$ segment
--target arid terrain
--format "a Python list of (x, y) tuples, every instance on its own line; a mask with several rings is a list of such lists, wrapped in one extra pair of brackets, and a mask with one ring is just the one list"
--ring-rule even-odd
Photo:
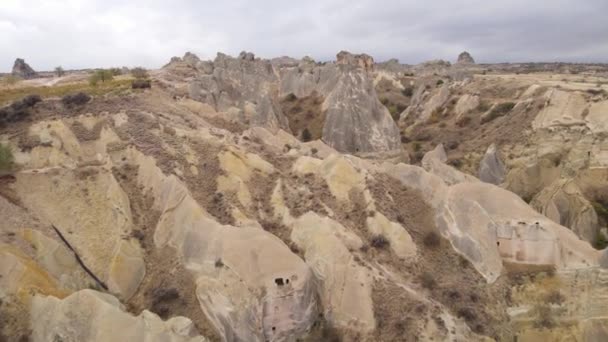
[(11, 74), (0, 77), (0, 341), (518, 341), (608, 341), (608, 65), (552, 63), (476, 64), (472, 55), (463, 52), (454, 63), (438, 60), (410, 66), (394, 60), (378, 63), (370, 55), (341, 52), (330, 62), (282, 57), (266, 60), (246, 51), (235, 57), (219, 53), (214, 60), (202, 60), (192, 53), (173, 58), (159, 70), (112, 70), (107, 78), (104, 70), (38, 72), (18, 58)]

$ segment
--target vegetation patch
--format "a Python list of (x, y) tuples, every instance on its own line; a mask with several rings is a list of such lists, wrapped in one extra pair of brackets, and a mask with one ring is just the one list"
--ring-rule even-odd
[(323, 97), (314, 92), (310, 95), (302, 98), (298, 98), (293, 94), (289, 94), (280, 101), (281, 108), (284, 114), (287, 118), (289, 122), (289, 127), (295, 137), (299, 137), (303, 142), (320, 139), (322, 136), (325, 119), (325, 113), (322, 109)]
[(10, 146), (4, 144), (0, 144), (0, 171), (7, 171), (11, 169), (14, 161), (14, 158)]
[(489, 122), (497, 118), (505, 115), (511, 111), (515, 106), (515, 103), (511, 102), (505, 102), (494, 106), (487, 115), (484, 115), (481, 120), (481, 124), (488, 122)]
[(41, 98), (60, 97), (70, 94), (81, 92), (87, 93), (92, 96), (99, 96), (109, 94), (120, 94), (130, 89), (132, 79), (128, 78), (129, 79), (116, 79), (98, 84), (96, 87), (86, 83), (77, 83), (62, 85), (57, 85), (50, 87), (46, 86), (32, 87), (23, 87), (0, 90), (0, 104), (7, 103), (22, 98), (31, 94), (38, 94)]

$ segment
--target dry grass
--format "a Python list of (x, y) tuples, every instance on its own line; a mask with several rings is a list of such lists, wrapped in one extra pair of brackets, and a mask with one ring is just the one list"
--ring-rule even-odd
[(62, 97), (70, 93), (83, 92), (93, 96), (103, 95), (112, 93), (117, 94), (127, 91), (131, 88), (132, 78), (126, 79), (116, 79), (112, 81), (101, 83), (96, 86), (89, 85), (88, 83), (75, 83), (62, 85), (34, 87), (36, 86), (7, 88), (0, 91), (0, 105), (6, 104), (12, 101), (18, 100), (30, 94), (37, 94), (43, 98), (56, 97)]

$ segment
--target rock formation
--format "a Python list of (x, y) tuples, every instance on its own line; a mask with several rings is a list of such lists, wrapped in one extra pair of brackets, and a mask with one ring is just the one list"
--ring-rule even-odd
[(506, 174), (506, 170), (504, 164), (501, 159), (499, 152), (494, 143), (488, 147), (488, 148), (480, 164), (479, 169), (478, 177), (481, 181), (489, 183), (496, 185), (500, 185), (504, 180)]
[(25, 59), (17, 58), (14, 63), (12, 70), (12, 75), (23, 79), (29, 79), (37, 77), (37, 73), (23, 60)]
[[(68, 108), (57, 98), (16, 99), (11, 111), (32, 103), (31, 115), (3, 121), (0, 134), (14, 157), (15, 169), (0, 179), (0, 319), (0, 340), (71, 341), (143, 340), (158, 341), (416, 341), (549, 341), (553, 340), (604, 341), (608, 330), (608, 252), (601, 232), (608, 223), (608, 160), (605, 112), (608, 96), (601, 84), (569, 83), (547, 72), (513, 73), (547, 66), (492, 66), (494, 74), (465, 78), (447, 77), (455, 71), (478, 72), (477, 67), (463, 68), (439, 62), (410, 68), (394, 62), (375, 68), (370, 56), (341, 53), (334, 63), (316, 63), (309, 58), (264, 60), (246, 52), (235, 58), (220, 54), (212, 61), (204, 61), (190, 53), (149, 74), (158, 86), (144, 93), (127, 90), (94, 96), (78, 108)], [(304, 139), (299, 130), (314, 120), (317, 140)], [(404, 150), (413, 155), (411, 164), (396, 159)], [(393, 122), (403, 110), (399, 127)]]
[(255, 59), (252, 53), (242, 52), (239, 57), (235, 58), (219, 53), (213, 62), (212, 73), (199, 73), (194, 81), (190, 86), (190, 98), (212, 105), (218, 111), (226, 111), (231, 112), (242, 121), (255, 126), (260, 126), (275, 130), (288, 127), (287, 120), (283, 114), (278, 103), (278, 88), (279, 78), (270, 61)]
[(475, 60), (473, 58), (468, 52), (464, 51), (465, 52), (460, 53), (458, 57), (457, 62), (459, 64), (475, 64)]
[(322, 136), (323, 141), (340, 152), (359, 154), (383, 153), (394, 154), (399, 153), (399, 134), (396, 126), (386, 108), (380, 103), (373, 85), (373, 77), (369, 72), (373, 67), (373, 59), (366, 55), (353, 55), (342, 50), (338, 55), (338, 63), (318, 66), (304, 60), (298, 68), (287, 68), (281, 72), (281, 94), (293, 94), (298, 97), (306, 97), (315, 92), (324, 98), (322, 108), (325, 113), (325, 120)]

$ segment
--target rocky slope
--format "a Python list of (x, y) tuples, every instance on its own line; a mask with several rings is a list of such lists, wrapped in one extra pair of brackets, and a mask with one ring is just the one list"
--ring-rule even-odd
[[(603, 99), (572, 90), (491, 75), (474, 75), (482, 65), (441, 65), (442, 73), (433, 74), (440, 63), (411, 67), (397, 64), (376, 66), (370, 56), (339, 53), (336, 63), (319, 64), (309, 59), (264, 61), (244, 52), (237, 59), (221, 54), (211, 63), (188, 53), (153, 73), (153, 89), (99, 95), (84, 105), (66, 107), (58, 98), (47, 98), (27, 109), (27, 115), (2, 127), (1, 140), (12, 147), (16, 166), (0, 182), (0, 304), (1, 337), (7, 340), (70, 341), (144, 340), (149, 341), (526, 341), (551, 340), (604, 341), (608, 335), (608, 252), (594, 249), (582, 234), (585, 218), (580, 202), (600, 187), (602, 120), (598, 119)], [(414, 107), (392, 117), (392, 100)], [(570, 139), (567, 155), (557, 143), (563, 135)], [(590, 162), (581, 161), (589, 149), (594, 152)], [(518, 99), (512, 106), (499, 105), (509, 99)], [(522, 199), (534, 194), (531, 205)], [(551, 159), (557, 149), (562, 160)]]

